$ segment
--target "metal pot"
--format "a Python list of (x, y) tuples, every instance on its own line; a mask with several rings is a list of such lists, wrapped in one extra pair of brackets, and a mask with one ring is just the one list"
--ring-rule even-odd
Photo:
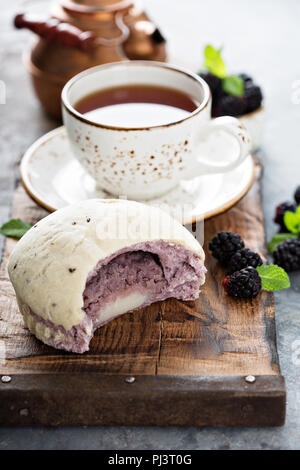
[(71, 77), (90, 67), (110, 62), (134, 59), (166, 61), (166, 41), (158, 29), (142, 10), (138, 1), (134, 0), (59, 0), (52, 4), (51, 17), (47, 20), (34, 17), (29, 14), (20, 13), (15, 18), (15, 27), (20, 28), (26, 28), (36, 33), (39, 37), (31, 52), (27, 55), (26, 60), (36, 94), (45, 110), (53, 117), (61, 120), (61, 112), (60, 99), (62, 88)]

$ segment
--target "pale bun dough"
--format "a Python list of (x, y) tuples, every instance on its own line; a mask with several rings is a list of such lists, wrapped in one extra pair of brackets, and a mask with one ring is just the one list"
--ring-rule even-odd
[[(188, 230), (160, 209), (132, 201), (92, 199), (80, 202), (54, 212), (40, 221), (21, 238), (9, 259), (8, 270), (10, 278), (15, 290), (20, 309), (24, 316), (28, 316), (29, 309), (44, 320), (68, 330), (82, 321), (85, 315), (83, 309), (83, 295), (88, 275), (95, 267), (99, 261), (124, 248), (143, 242), (162, 240), (183, 246), (200, 257), (203, 262), (205, 257), (202, 247)], [(149, 224), (153, 226), (149, 231)]]

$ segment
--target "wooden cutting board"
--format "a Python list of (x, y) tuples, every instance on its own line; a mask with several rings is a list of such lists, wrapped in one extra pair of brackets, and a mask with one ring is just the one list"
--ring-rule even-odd
[[(0, 374), (11, 377), (10, 383), (0, 381), (0, 424), (13, 425), (137, 425), (230, 426), (274, 426), (283, 424), (285, 417), (285, 384), (280, 372), (277, 354), (273, 297), (271, 293), (263, 292), (257, 299), (250, 301), (234, 300), (224, 294), (221, 284), (225, 272), (210, 255), (207, 248), (208, 242), (221, 230), (237, 231), (245, 240), (247, 245), (263, 254), (265, 245), (262, 207), (259, 176), (248, 195), (233, 208), (205, 223), (205, 246), (208, 274), (200, 299), (195, 302), (184, 302), (173, 299), (156, 304), (134, 313), (127, 314), (111, 322), (97, 331), (87, 354), (79, 355), (56, 350), (43, 344), (33, 337), (25, 327), (17, 306), (13, 289), (7, 277), (7, 261), (16, 241), (7, 239), (0, 275)], [(26, 195), (20, 186), (14, 195), (13, 216), (34, 223), (47, 214)]]

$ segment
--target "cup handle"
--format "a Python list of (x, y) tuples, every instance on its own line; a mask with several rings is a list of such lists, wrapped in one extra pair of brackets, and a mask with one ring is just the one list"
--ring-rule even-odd
[(236, 118), (228, 116), (224, 116), (213, 119), (205, 125), (201, 126), (201, 130), (200, 135), (202, 138), (219, 131), (223, 131), (235, 138), (239, 145), (239, 150), (237, 158), (233, 161), (225, 165), (212, 164), (207, 161), (196, 160), (194, 165), (192, 164), (188, 172), (188, 179), (194, 178), (195, 176), (203, 174), (220, 173), (224, 173), (230, 171), (240, 165), (246, 158), (249, 155), (251, 147), (251, 141), (248, 132), (242, 123)]

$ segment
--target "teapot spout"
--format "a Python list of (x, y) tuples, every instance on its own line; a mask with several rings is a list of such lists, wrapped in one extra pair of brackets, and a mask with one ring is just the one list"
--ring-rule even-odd
[(67, 23), (63, 23), (56, 19), (52, 18), (46, 21), (41, 21), (37, 19), (31, 18), (27, 15), (20, 13), (14, 19), (14, 24), (16, 28), (21, 29), (26, 28), (40, 36), (42, 38), (50, 42), (59, 44), (64, 46), (76, 48), (89, 53), (95, 45), (96, 37), (94, 33), (89, 31), (85, 32), (74, 26)]

